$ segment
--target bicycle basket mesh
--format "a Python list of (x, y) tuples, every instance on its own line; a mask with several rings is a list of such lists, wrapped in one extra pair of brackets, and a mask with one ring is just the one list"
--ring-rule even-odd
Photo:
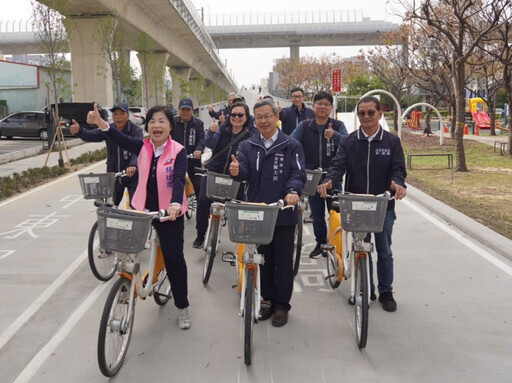
[(90, 199), (107, 198), (112, 197), (114, 192), (115, 178), (115, 173), (112, 172), (108, 173), (100, 173), (80, 174), (78, 175), (84, 199)]
[(322, 172), (322, 170), (314, 169), (316, 170), (310, 170), (306, 169), (306, 181), (303, 189), (302, 192), (303, 195), (312, 196), (316, 193), (316, 189), (318, 185), (321, 178)]
[(231, 241), (236, 243), (255, 244), (261, 245), (270, 243), (272, 241), (274, 229), (279, 210), (279, 206), (272, 206), (257, 204), (243, 203), (225, 202), (229, 235)]
[(130, 253), (137, 253), (143, 251), (149, 232), (152, 219), (151, 215), (133, 211), (119, 210), (115, 208), (105, 207), (101, 207), (97, 209), (98, 230), (100, 239), (100, 247), (106, 250)]
[(339, 198), (341, 222), (342, 230), (353, 232), (377, 233), (382, 232), (388, 203), (388, 196), (380, 197), (368, 195), (355, 195), (339, 194)]
[(207, 178), (206, 194), (209, 199), (213, 196), (223, 198), (228, 198), (235, 199), (237, 195), (240, 184), (239, 182), (235, 181), (228, 175), (211, 172), (209, 171), (206, 176)]

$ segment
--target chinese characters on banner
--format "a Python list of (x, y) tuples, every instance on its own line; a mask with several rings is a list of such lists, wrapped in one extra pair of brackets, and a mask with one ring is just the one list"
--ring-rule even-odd
[(333, 93), (340, 92), (341, 90), (341, 69), (333, 69), (332, 74), (332, 91)]

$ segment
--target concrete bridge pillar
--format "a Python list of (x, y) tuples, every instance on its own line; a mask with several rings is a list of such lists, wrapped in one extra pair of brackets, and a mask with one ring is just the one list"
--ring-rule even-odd
[(178, 108), (179, 100), (187, 96), (187, 95), (182, 93), (182, 82), (188, 82), (190, 78), (192, 72), (192, 68), (188, 67), (173, 67), (170, 72), (172, 81), (172, 105), (176, 108)]
[(166, 64), (169, 56), (169, 52), (152, 52), (150, 53), (138, 53), (137, 56), (141, 67), (142, 93), (142, 106), (149, 108), (158, 105), (166, 105), (165, 86), (165, 76)]
[(300, 46), (298, 45), (291, 45), (290, 48), (290, 59), (295, 60), (299, 60), (300, 58)]
[[(112, 105), (113, 97), (112, 83), (107, 79), (111, 78), (111, 70), (106, 58), (101, 49), (93, 37), (98, 27), (98, 18), (74, 18), (74, 27), (68, 35), (70, 40), (72, 81), (74, 94), (72, 99), (76, 102), (90, 102), (94, 101), (104, 105)], [(103, 74), (97, 74), (97, 67), (99, 62), (106, 69), (107, 73)]]

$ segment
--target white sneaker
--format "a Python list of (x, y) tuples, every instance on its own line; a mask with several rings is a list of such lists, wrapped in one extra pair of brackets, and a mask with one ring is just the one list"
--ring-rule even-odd
[(189, 329), (191, 326), (191, 319), (188, 311), (188, 307), (183, 309), (178, 309), (179, 313), (178, 318), (178, 327), (183, 330)]

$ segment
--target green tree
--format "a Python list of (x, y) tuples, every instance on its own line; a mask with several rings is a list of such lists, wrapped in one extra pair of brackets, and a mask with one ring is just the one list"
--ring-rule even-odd
[[(43, 59), (46, 72), (48, 73), (49, 81), (43, 84), (50, 90), (52, 100), (55, 105), (55, 112), (54, 121), (55, 131), (58, 132), (60, 118), (58, 104), (61, 97), (64, 98), (72, 93), (72, 88), (66, 77), (69, 72), (71, 67), (63, 52), (66, 52), (69, 47), (69, 41), (68, 36), (73, 27), (71, 20), (67, 16), (67, 2), (64, 0), (47, 0), (39, 2), (32, 1), (32, 24), (35, 38), (43, 55)], [(61, 136), (57, 133), (59, 154), (59, 165), (63, 167), (63, 162), (61, 146)], [(49, 104), (47, 110), (51, 110)]]

